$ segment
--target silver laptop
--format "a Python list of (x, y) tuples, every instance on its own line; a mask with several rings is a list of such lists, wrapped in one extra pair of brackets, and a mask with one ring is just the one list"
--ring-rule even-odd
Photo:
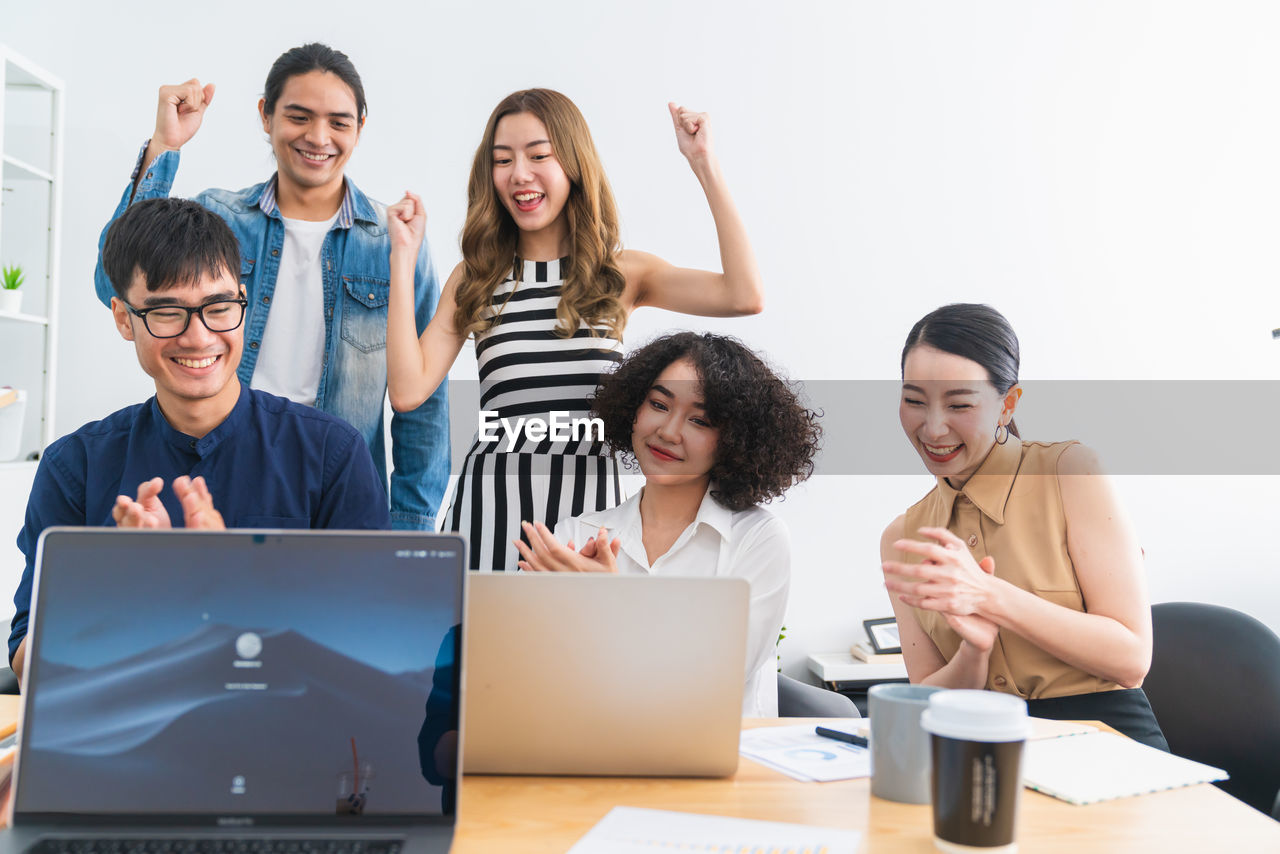
[(464, 770), (469, 773), (698, 776), (730, 776), (737, 767), (744, 683), (749, 586), (745, 579), (476, 573), (470, 575), (464, 649)]
[(445, 852), (452, 842), (457, 778), (458, 644), (466, 554), (462, 538), (390, 532), (222, 532), (49, 529), (39, 543), (11, 829), (0, 834), (0, 851), (287, 851)]

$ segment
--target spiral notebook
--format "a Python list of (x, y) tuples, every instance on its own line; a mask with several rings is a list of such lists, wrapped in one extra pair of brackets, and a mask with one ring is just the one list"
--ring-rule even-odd
[(1029, 741), (1025, 747), (1023, 774), (1025, 786), (1076, 805), (1082, 805), (1227, 779), (1229, 775), (1223, 770), (1155, 749), (1123, 736), (1101, 732)]

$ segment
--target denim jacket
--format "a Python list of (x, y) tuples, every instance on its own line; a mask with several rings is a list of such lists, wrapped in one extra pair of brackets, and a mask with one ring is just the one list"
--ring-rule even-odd
[[(385, 206), (367, 197), (347, 178), (345, 196), (337, 218), (322, 244), (325, 330), (325, 352), (315, 407), (350, 422), (368, 443), (376, 468), (386, 484), (383, 420), (386, 385), (386, 334), (390, 268)], [(250, 386), (277, 276), (285, 229), (275, 201), (275, 179), (238, 191), (207, 189), (194, 200), (222, 216), (239, 240), (241, 256), (240, 278), (250, 300), (244, 333), (245, 345), (238, 373), (242, 382)], [(393, 468), (390, 485), (391, 518), (395, 529), (432, 530), (450, 471), (447, 382), (413, 412), (392, 415), (391, 428)], [(169, 196), (180, 158), (177, 151), (167, 151), (149, 164), (134, 193), (132, 178), (111, 218), (112, 223), (132, 202)], [(416, 326), (423, 330), (437, 306), (440, 290), (425, 239), (415, 267)], [(94, 285), (100, 301), (108, 305), (115, 292), (102, 266), (101, 251), (110, 221), (101, 236)]]

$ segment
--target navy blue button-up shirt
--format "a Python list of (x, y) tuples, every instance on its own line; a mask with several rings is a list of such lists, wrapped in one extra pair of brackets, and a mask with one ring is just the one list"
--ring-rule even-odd
[[(321, 249), (325, 345), (315, 406), (350, 423), (364, 436), (385, 486), (384, 401), (386, 393), (386, 352), (390, 267), (385, 205), (366, 196), (347, 178), (343, 203)], [(273, 179), (242, 190), (208, 189), (193, 199), (221, 216), (238, 238), (241, 255), (240, 280), (250, 301), (244, 327), (245, 347), (237, 370), (242, 383), (250, 386), (278, 275), (286, 227), (276, 204)], [(451, 472), (447, 379), (427, 401), (412, 412), (394, 414), (391, 419), (393, 469), (390, 479), (390, 501), (394, 528), (434, 531), (436, 514)], [(180, 151), (166, 151), (150, 164), (142, 164), (147, 143), (143, 144), (135, 170), (145, 168), (135, 190), (132, 179), (126, 185), (111, 222), (141, 200), (169, 196), (180, 163)], [(414, 278), (414, 305), (418, 332), (424, 330), (435, 309), (441, 291), (425, 239), (419, 251)], [(97, 296), (108, 307), (114, 292), (99, 257), (94, 279)], [(99, 253), (111, 223), (100, 236)]]
[(166, 481), (160, 497), (175, 528), (183, 525), (183, 510), (170, 485), (177, 476), (204, 476), (216, 507), (228, 527), (367, 529), (390, 528), (388, 499), (365, 442), (352, 426), (336, 417), (242, 385), (239, 399), (226, 420), (199, 440), (170, 427), (154, 398), (88, 424), (51, 444), (40, 461), (17, 544), (26, 556), (26, 567), (14, 597), (15, 611), (9, 643), (10, 660), (26, 634), (37, 541), (43, 529), (57, 525), (113, 527), (112, 509), (119, 494), (134, 496), (140, 484), (158, 475)]

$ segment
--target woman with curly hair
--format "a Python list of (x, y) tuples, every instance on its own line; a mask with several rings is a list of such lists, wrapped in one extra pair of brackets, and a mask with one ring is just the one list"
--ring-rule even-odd
[[(651, 254), (621, 248), (614, 199), (586, 123), (575, 104), (559, 92), (533, 88), (506, 96), (491, 114), (472, 166), (462, 244), (463, 260), (449, 276), (433, 319), (419, 339), (413, 318), (411, 264), (424, 233), (426, 212), (412, 193), (387, 212), (392, 246), (388, 341), (388, 387), (393, 408), (403, 412), (422, 403), (444, 379), (468, 336), (475, 336), (483, 411), (510, 424), (521, 418), (549, 423), (552, 412), (569, 419), (586, 416), (587, 398), (604, 370), (619, 361), (623, 329), (632, 310), (645, 305), (703, 316), (740, 316), (761, 311), (763, 287), (752, 249), (713, 152), (708, 116), (669, 104), (680, 150), (703, 186), (717, 230), (724, 273), (678, 268)], [(588, 434), (566, 442), (532, 438), (527, 431), (511, 444), (500, 430), (495, 440), (483, 440), (479, 431), (461, 471), (445, 527), (469, 536), (473, 568), (514, 569), (517, 554), (508, 545), (520, 519), (552, 520), (612, 506), (622, 499), (616, 463)]]
[(662, 337), (631, 354), (614, 372), (602, 379), (591, 408), (604, 423), (606, 443), (645, 474), (645, 487), (620, 506), (560, 521), (553, 534), (544, 524), (523, 522), (529, 544), (516, 540), (525, 571), (588, 571), (676, 575), (734, 576), (748, 579), (751, 590), (743, 716), (777, 716), (775, 645), (783, 622), (790, 576), (790, 540), (785, 524), (761, 506), (811, 474), (821, 435), (817, 413), (803, 407), (792, 390), (751, 351), (731, 337), (687, 332)]

